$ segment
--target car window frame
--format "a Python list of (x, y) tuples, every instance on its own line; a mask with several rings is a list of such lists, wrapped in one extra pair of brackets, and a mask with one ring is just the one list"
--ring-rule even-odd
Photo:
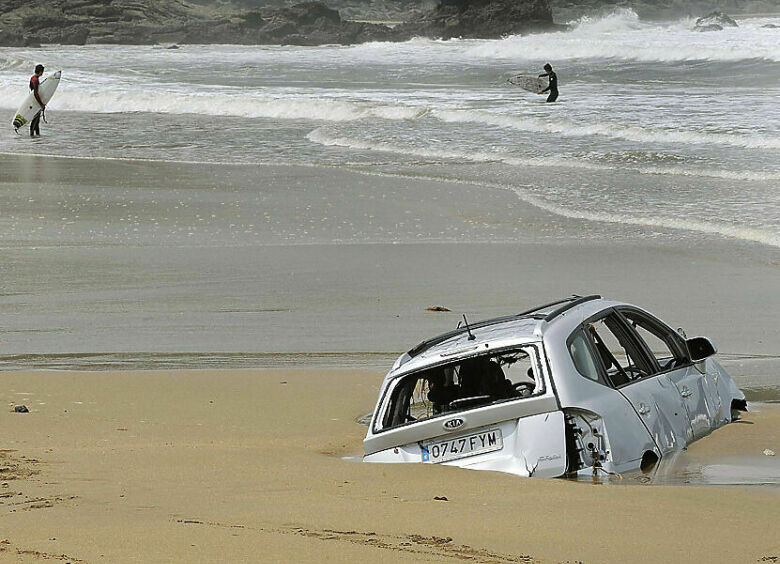
[[(586, 337), (590, 351), (605, 381), (610, 383), (608, 387), (617, 390), (630, 385), (648, 380), (658, 375), (659, 366), (654, 356), (646, 350), (647, 346), (615, 307), (602, 310), (586, 319), (576, 329), (582, 330)], [(629, 347), (634, 350), (628, 350), (629, 354), (633, 353), (655, 370), (645, 376), (630, 380), (618, 386), (608, 372), (595, 343), (593, 338), (586, 329), (587, 325), (609, 317), (610, 315), (614, 316), (618, 323), (618, 327), (627, 339)], [(576, 371), (587, 380), (594, 381)], [(574, 336), (575, 330), (570, 337)], [(595, 381), (601, 385), (605, 384)], [(613, 329), (606, 327), (611, 331)], [(567, 348), (569, 342), (567, 339)]]
[[(656, 369), (654, 375), (664, 374), (682, 368), (690, 366), (693, 364), (684, 341), (680, 335), (672, 328), (656, 317), (644, 311), (637, 308), (629, 307), (622, 307), (614, 308), (628, 330), (632, 333), (639, 344), (644, 350), (646, 355), (649, 356)], [(678, 356), (683, 361), (669, 368), (662, 369), (655, 356), (647, 343), (626, 317), (624, 311), (634, 315), (657, 329), (665, 330), (671, 336), (674, 343), (674, 347), (670, 346), (666, 341), (657, 335), (656, 336), (666, 344), (677, 360)]]
[[(585, 328), (586, 321), (576, 327), (571, 333), (566, 341), (566, 349), (568, 353), (576, 372), (587, 381), (595, 383), (613, 390), (615, 387), (612, 381), (606, 373), (598, 357), (598, 352), (595, 347)], [(571, 352), (571, 344), (578, 336), (582, 336), (585, 342), (586, 347), (599, 374), (600, 379), (594, 380), (584, 374), (579, 370)]]

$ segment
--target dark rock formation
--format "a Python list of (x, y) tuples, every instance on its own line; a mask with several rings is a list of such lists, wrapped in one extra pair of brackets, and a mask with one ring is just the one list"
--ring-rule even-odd
[(738, 24), (731, 18), (722, 12), (714, 11), (705, 16), (698, 18), (693, 29), (696, 31), (715, 31), (724, 29), (726, 27), (738, 27)]
[(218, 43), (304, 45), (339, 44), (351, 44), (377, 40), (390, 40), (392, 31), (388, 27), (374, 24), (343, 21), (336, 10), (329, 8), (321, 2), (306, 2), (287, 8), (246, 12), (218, 22), (210, 21), (187, 25), (181, 38), (173, 40), (182, 43)]
[(10, 30), (0, 29), (0, 46), (7, 47), (20, 47), (25, 46), (25, 39), (24, 35), (14, 28)]
[(685, 17), (697, 17), (715, 10), (718, 10), (732, 14), (761, 13), (775, 13), (778, 8), (777, 0), (549, 0), (554, 18), (559, 22), (569, 22), (574, 21), (584, 16), (599, 17), (613, 12), (617, 9), (631, 9), (643, 20), (674, 20)]
[(695, 25), (693, 30), (699, 32), (717, 31), (721, 31), (724, 29), (721, 25), (715, 24), (707, 24), (705, 25)]
[(299, 45), (350, 44), (372, 41), (395, 41), (417, 36), (442, 38), (463, 37), (497, 38), (504, 35), (554, 27), (547, 0), (444, 0), (436, 9), (412, 22), (393, 28), (380, 24), (343, 20), (337, 11), (320, 2), (309, 1), (292, 6), (249, 10), (223, 10), (190, 4), (181, 0), (0, 0), (0, 45), (11, 46), (35, 45), (41, 43), (77, 45), (92, 44), (206, 44), (210, 43)]
[(553, 29), (557, 27), (553, 22), (552, 14), (547, 0), (441, 0), (440, 6), (416, 20), (399, 25), (394, 32), (400, 37), (422, 36), (446, 39), (455, 38), (495, 38), (532, 31)]

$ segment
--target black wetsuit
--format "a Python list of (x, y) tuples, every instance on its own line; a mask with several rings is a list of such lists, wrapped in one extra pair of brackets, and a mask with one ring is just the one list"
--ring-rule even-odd
[(549, 77), (549, 84), (547, 88), (541, 91), (545, 92), (549, 91), (550, 93), (546, 101), (547, 102), (552, 102), (556, 101), (559, 95), (558, 88), (557, 76), (555, 72), (551, 70), (549, 73), (540, 74), (539, 77)]
[[(41, 111), (39, 111), (33, 118), (30, 123), (30, 135), (33, 136), (37, 135), (40, 136), (40, 125)], [(38, 87), (40, 83), (37, 75), (32, 75), (29, 86), (31, 91), (32, 91), (37, 95), (38, 91)]]

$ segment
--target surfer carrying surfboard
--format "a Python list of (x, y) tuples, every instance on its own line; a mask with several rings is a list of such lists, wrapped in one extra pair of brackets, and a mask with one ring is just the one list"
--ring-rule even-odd
[(37, 135), (40, 136), (40, 129), (39, 124), (42, 113), (45, 109), (46, 105), (41, 99), (38, 91), (40, 83), (40, 78), (44, 72), (44, 65), (38, 64), (35, 68), (35, 74), (30, 78), (29, 87), (33, 94), (36, 100), (40, 104), (41, 108), (30, 122), (30, 135), (33, 136)]
[(546, 102), (552, 102), (556, 101), (559, 95), (558, 89), (557, 76), (549, 62), (543, 67), (546, 72), (539, 75), (539, 78), (545, 77), (549, 77), (549, 85), (544, 89), (537, 92), (541, 94), (548, 91), (550, 92)]

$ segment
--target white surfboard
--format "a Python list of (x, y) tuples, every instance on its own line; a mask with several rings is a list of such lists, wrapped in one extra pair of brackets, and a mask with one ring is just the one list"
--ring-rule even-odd
[[(29, 94), (20, 107), (12, 121), (13, 128), (17, 130), (29, 122), (42, 109), (31, 90)], [(61, 76), (61, 71), (58, 71), (53, 74), (45, 78), (40, 84), (38, 90), (39, 97), (44, 104), (48, 104), (59, 84)]]
[(530, 92), (537, 93), (546, 88), (549, 84), (548, 80), (545, 78), (527, 74), (520, 74), (508, 79), (508, 82)]

